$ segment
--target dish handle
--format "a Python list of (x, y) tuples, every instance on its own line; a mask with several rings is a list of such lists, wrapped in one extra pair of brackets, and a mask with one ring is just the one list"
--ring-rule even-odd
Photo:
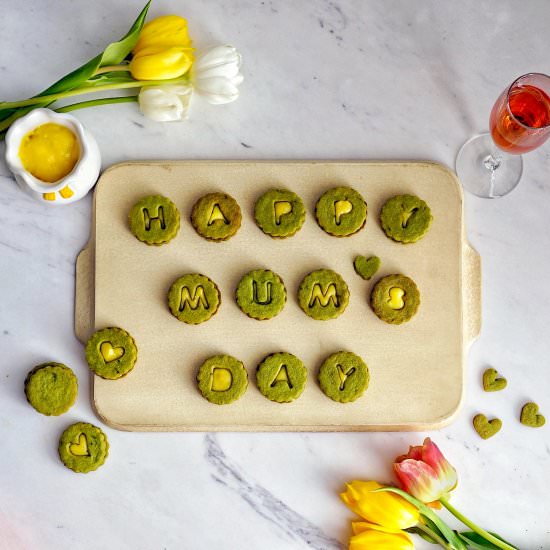
[(464, 245), (463, 257), (464, 261), (463, 268), (463, 295), (465, 311), (464, 314), (464, 327), (465, 341), (468, 346), (472, 343), (479, 337), (482, 323), (481, 273), (481, 259), (479, 253), (466, 242)]
[(93, 268), (93, 248), (89, 244), (78, 254), (76, 262), (75, 299), (74, 324), (76, 337), (85, 345), (93, 330), (94, 320), (94, 291)]

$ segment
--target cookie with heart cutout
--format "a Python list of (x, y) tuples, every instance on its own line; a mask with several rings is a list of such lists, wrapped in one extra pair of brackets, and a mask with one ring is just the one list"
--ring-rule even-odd
[(48, 362), (37, 366), (28, 373), (25, 382), (25, 393), (27, 400), (34, 408), (38, 412), (47, 416), (57, 416), (62, 414), (69, 410), (74, 403), (76, 399), (78, 391), (78, 383), (77, 378), (72, 370), (68, 367), (60, 363)]
[(99, 428), (91, 424), (82, 422), (78, 422), (68, 427), (63, 433), (60, 438), (58, 449), (59, 457), (65, 466), (77, 473), (86, 473), (98, 469), (105, 461), (108, 455), (109, 445), (107, 438), (103, 431)]
[(137, 357), (137, 347), (134, 340), (130, 334), (121, 328), (115, 327), (110, 327), (95, 332), (88, 341), (85, 348), (85, 352), (86, 360), (91, 370), (97, 375), (106, 379), (113, 380), (118, 379), (128, 374), (134, 367)]

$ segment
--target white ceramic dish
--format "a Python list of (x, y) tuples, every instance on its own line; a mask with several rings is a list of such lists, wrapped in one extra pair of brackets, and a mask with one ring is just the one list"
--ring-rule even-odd
[[(101, 166), (101, 159), (98, 145), (93, 137), (76, 118), (70, 115), (58, 113), (46, 108), (37, 108), (32, 111), (12, 124), (6, 135), (6, 162), (21, 189), (38, 201), (51, 205), (64, 205), (77, 201), (86, 195), (97, 181)], [(47, 183), (38, 179), (25, 169), (19, 156), (19, 147), (24, 136), (35, 128), (45, 123), (54, 123), (62, 125), (70, 129), (77, 137), (80, 149), (80, 156), (72, 171), (65, 177), (53, 183)]]

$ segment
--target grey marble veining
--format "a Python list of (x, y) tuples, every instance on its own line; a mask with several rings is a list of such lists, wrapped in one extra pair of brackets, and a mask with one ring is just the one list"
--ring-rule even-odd
[[(403, 433), (271, 434), (130, 434), (106, 428), (112, 452), (105, 466), (89, 476), (77, 476), (59, 464), (56, 448), (59, 433), (74, 420), (99, 422), (90, 407), (88, 373), (81, 347), (73, 335), (74, 259), (90, 235), (91, 197), (66, 208), (49, 208), (30, 201), (17, 187), (0, 161), (0, 550), (101, 549), (117, 550), (339, 548), (346, 545), (352, 515), (337, 499), (345, 481), (356, 478), (392, 481), (391, 460), (427, 434)], [(459, 146), (473, 134), (486, 129), (493, 100), (516, 76), (531, 71), (548, 72), (550, 5), (544, 0), (438, 2), (370, 1), (199, 1), (154, 0), (150, 14), (179, 13), (186, 16), (197, 47), (228, 41), (243, 51), (245, 80), (239, 102), (218, 108), (194, 100), (190, 120), (184, 123), (160, 124), (144, 119), (132, 104), (76, 112), (100, 144), (104, 167), (129, 159), (227, 158), (232, 159), (429, 159), (452, 166)], [(461, 413), (451, 426), (430, 434), (459, 470), (460, 482), (452, 500), (472, 517), (527, 550), (550, 548), (550, 502), (545, 481), (550, 468), (550, 427), (529, 430), (517, 422), (522, 403), (534, 399), (550, 420), (548, 310), (550, 302), (549, 269), (550, 145), (526, 155), (522, 183), (509, 197), (493, 202), (466, 196), (467, 233), (483, 258), (483, 331), (468, 358), (466, 399)], [(141, 6), (136, 0), (56, 1), (4, 0), (0, 28), (0, 98), (9, 100), (34, 93), (97, 53), (105, 44), (123, 34)], [(24, 377), (31, 366), (50, 358), (70, 364), (80, 379), (77, 405), (61, 418), (40, 417), (26, 404), (22, 390)], [(479, 412), (500, 417), (505, 425), (495, 438), (483, 442), (471, 428), (471, 417)], [(505, 392), (483, 394), (480, 375), (489, 364), (502, 371), (509, 383)], [(419, 541), (417, 548), (433, 548)]]

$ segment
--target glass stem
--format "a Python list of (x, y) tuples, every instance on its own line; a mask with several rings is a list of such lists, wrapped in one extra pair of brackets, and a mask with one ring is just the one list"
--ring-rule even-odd
[(483, 161), (485, 168), (491, 172), (491, 179), (489, 193), (490, 198), (494, 198), (494, 187), (495, 183), (496, 171), (500, 166), (502, 161), (502, 156), (495, 152), (491, 152)]

